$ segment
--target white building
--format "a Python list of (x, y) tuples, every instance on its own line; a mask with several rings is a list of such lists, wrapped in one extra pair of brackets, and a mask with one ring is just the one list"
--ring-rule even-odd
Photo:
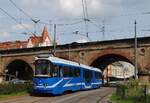
[(46, 26), (45, 26), (41, 35), (42, 36), (32, 36), (28, 39), (27, 48), (37, 47), (46, 46), (52, 46), (53, 45), (53, 41), (52, 40), (49, 36), (48, 30)]
[(127, 62), (121, 61), (117, 61), (119, 62), (116, 62), (107, 66), (108, 67), (104, 70), (103, 74), (105, 79), (106, 77), (107, 79), (107, 74), (108, 76), (108, 77), (112, 77), (119, 78), (120, 79), (133, 77), (135, 75), (134, 72), (135, 74), (134, 70), (135, 70), (133, 65)]

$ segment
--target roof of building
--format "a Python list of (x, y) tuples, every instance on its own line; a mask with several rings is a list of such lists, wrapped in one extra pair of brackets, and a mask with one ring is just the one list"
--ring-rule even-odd
[(0, 49), (10, 49), (19, 48), (23, 48), (27, 45), (27, 41), (15, 41), (11, 42), (13, 41), (10, 41), (6, 42), (0, 43)]
[(35, 46), (39, 45), (39, 44), (44, 42), (47, 38), (48, 37), (51, 42), (49, 35), (47, 27), (45, 26), (44, 28), (41, 36), (35, 36), (37, 35), (32, 36), (27, 40), (29, 41), (15, 41), (1, 42), (0, 45), (0, 50), (9, 49), (25, 48), (27, 48), (27, 44), (28, 44), (30, 40), (33, 46), (34, 44)]
[(42, 34), (42, 40), (45, 41), (47, 37), (50, 39), (48, 31), (47, 26), (44, 26), (44, 28)]
[(48, 31), (47, 26), (44, 26), (43, 33), (42, 31), (42, 36), (38, 36), (34, 35), (35, 36), (30, 37), (28, 41), (31, 40), (32, 44), (35, 45), (36, 45), (43, 42), (44, 42), (48, 37), (51, 42)]
[(42, 42), (42, 37), (38, 36), (32, 36), (28, 39), (28, 43), (30, 39), (32, 43), (34, 45), (36, 45)]

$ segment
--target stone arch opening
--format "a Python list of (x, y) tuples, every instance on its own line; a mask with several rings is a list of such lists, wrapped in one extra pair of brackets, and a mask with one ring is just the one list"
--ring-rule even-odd
[(29, 64), (22, 60), (15, 60), (11, 62), (7, 65), (7, 66), (5, 70), (6, 74), (6, 80), (10, 80), (16, 78), (23, 80), (31, 80), (33, 76), (33, 70)]
[(96, 67), (101, 69), (103, 73), (103, 76), (104, 80), (108, 81), (106, 82), (110, 81), (125, 80), (125, 79), (134, 78), (135, 71), (134, 66), (134, 64), (127, 58), (123, 56), (114, 54), (107, 54), (109, 55), (104, 55), (100, 57), (99, 57), (95, 60), (92, 62), (91, 66)]

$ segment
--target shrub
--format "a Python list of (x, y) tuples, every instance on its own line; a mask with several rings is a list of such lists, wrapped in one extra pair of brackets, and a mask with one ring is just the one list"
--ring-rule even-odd
[(28, 92), (32, 90), (32, 83), (19, 84), (5, 83), (4, 84), (0, 84), (0, 95), (5, 95), (15, 93), (24, 92)]
[(138, 103), (138, 102), (145, 101), (149, 101), (149, 97), (148, 99), (149, 96), (146, 91), (147, 91), (148, 87), (149, 88), (148, 84), (146, 84), (142, 82), (141, 82), (138, 80), (131, 79), (131, 81), (130, 79), (128, 83), (123, 82), (118, 84), (117, 83), (116, 95), (120, 98), (124, 99), (131, 100)]
[(126, 94), (127, 86), (123, 84), (117, 84), (116, 95), (122, 97), (120, 98), (125, 98)]

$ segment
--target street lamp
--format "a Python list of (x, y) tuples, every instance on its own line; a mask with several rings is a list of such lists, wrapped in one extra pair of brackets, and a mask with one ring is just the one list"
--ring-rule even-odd
[(31, 20), (34, 24), (34, 33), (36, 36), (36, 27), (37, 23), (41, 20), (32, 19)]

